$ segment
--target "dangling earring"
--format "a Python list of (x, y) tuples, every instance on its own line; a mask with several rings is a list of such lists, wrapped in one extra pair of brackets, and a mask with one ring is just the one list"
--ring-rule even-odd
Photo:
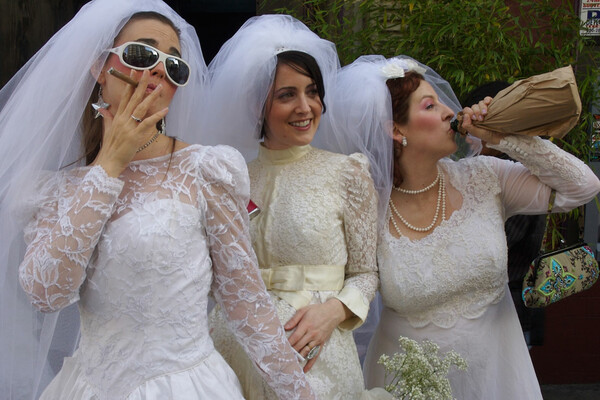
[(402, 147), (406, 147), (407, 145), (407, 141), (406, 137), (403, 137), (401, 141), (401, 143)]
[(102, 86), (99, 86), (98, 95), (98, 100), (94, 103), (92, 103), (92, 107), (95, 111), (94, 118), (102, 117), (102, 114), (97, 110), (102, 109), (107, 109), (111, 105), (105, 102), (104, 101), (102, 95)]

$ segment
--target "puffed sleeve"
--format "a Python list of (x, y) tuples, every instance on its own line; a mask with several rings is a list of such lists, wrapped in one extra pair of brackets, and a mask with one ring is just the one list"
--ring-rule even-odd
[(30, 298), (34, 306), (45, 313), (57, 311), (79, 300), (79, 290), (86, 277), (86, 269), (106, 223), (112, 214), (114, 206), (123, 187), (123, 181), (108, 176), (101, 166), (56, 173), (44, 181), (34, 198), (29, 201), (34, 204), (35, 211), (33, 217), (24, 230), (27, 247), (24, 259), (19, 268), (19, 277), (21, 285)]
[(294, 351), (290, 345), (259, 273), (256, 258), (249, 239), (247, 205), (249, 198), (249, 180), (245, 162), (239, 152), (228, 146), (217, 146), (208, 151), (201, 163), (203, 179), (201, 190), (206, 202), (206, 229), (214, 273), (212, 287), (213, 294), (225, 313), (229, 327), (255, 364), (265, 380), (281, 399), (311, 399), (315, 396), (303, 373)]
[(489, 147), (502, 151), (519, 162), (514, 163), (509, 161), (499, 160), (494, 161), (495, 169), (500, 181), (506, 218), (516, 214), (540, 214), (546, 212), (551, 189), (555, 189), (557, 193), (553, 212), (565, 212), (591, 201), (600, 190), (600, 182), (591, 169), (580, 160), (571, 154), (561, 149), (548, 140), (539, 138), (519, 135), (512, 135), (504, 137), (499, 144)]
[(355, 153), (346, 158), (341, 175), (341, 191), (344, 203), (344, 225), (348, 258), (345, 270), (345, 278), (344, 287), (336, 297), (350, 309), (355, 316), (340, 324), (340, 329), (349, 330), (357, 328), (366, 320), (369, 309), (369, 304), (374, 297), (378, 286), (378, 279), (376, 257), (377, 235), (377, 193), (369, 172), (369, 164), (367, 159), (363, 154)]

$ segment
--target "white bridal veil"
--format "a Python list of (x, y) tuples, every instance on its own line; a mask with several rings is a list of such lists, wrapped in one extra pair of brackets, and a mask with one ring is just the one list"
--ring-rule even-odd
[(400, 77), (409, 70), (421, 73), (427, 82), (433, 86), (441, 102), (448, 106), (456, 113), (462, 108), (449, 83), (442, 78), (431, 68), (407, 56), (399, 56), (387, 59), (379, 55), (368, 55), (360, 57), (352, 63), (342, 68), (337, 77), (337, 81), (330, 98), (333, 98), (329, 115), (322, 121), (323, 129), (329, 133), (322, 136), (321, 146), (326, 149), (346, 154), (361, 152), (368, 157), (375, 186), (379, 194), (378, 212), (380, 230), (384, 223), (388, 201), (391, 191), (393, 172), (393, 148), (391, 136), (392, 124), (392, 110), (391, 97), (386, 84), (386, 80)]
[[(301, 51), (310, 54), (317, 62), (322, 73), (325, 89), (325, 104), (329, 107), (330, 99), (329, 94), (335, 81), (335, 77), (340, 65), (334, 44), (321, 38), (311, 31), (303, 23), (288, 15), (265, 15), (251, 18), (224, 44), (209, 66), (210, 93), (207, 97), (207, 109), (204, 129), (203, 142), (210, 145), (225, 144), (233, 146), (243, 154), (247, 161), (254, 159), (258, 153), (258, 143), (263, 120), (263, 107), (274, 79), (278, 53), (287, 50)], [(315, 138), (316, 142), (324, 133), (320, 127)]]
[(42, 171), (52, 171), (81, 165), (82, 148), (81, 139), (81, 118), (95, 83), (95, 78), (91, 72), (95, 63), (104, 63), (115, 37), (133, 13), (144, 11), (155, 11), (169, 18), (181, 31), (181, 53), (191, 66), (191, 75), (188, 85), (177, 90), (167, 117), (167, 134), (192, 142), (198, 142), (199, 112), (204, 94), (206, 67), (195, 30), (161, 0), (95, 0), (86, 4), (72, 20), (50, 39), (0, 91), (0, 232), (0, 367), (0, 396), (4, 399), (35, 399), (59, 370), (64, 356), (70, 355), (75, 347), (78, 336), (78, 313), (74, 305), (58, 313), (43, 314), (33, 309), (18, 282), (18, 267), (24, 256), (23, 225), (31, 215), (31, 210), (27, 206), (27, 199), (35, 181)]

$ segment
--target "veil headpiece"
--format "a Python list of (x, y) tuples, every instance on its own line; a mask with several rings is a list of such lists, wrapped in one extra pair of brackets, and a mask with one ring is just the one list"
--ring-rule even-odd
[(388, 59), (379, 55), (367, 55), (360, 57), (352, 63), (342, 68), (337, 77), (337, 82), (330, 98), (333, 98), (332, 104), (322, 122), (323, 129), (328, 131), (328, 135), (323, 135), (324, 141), (320, 144), (325, 149), (346, 154), (361, 152), (368, 157), (374, 182), (379, 195), (378, 212), (380, 230), (385, 224), (385, 217), (393, 179), (392, 109), (391, 96), (386, 84), (386, 80), (401, 78), (409, 71), (419, 72), (435, 90), (441, 102), (448, 106), (456, 113), (462, 108), (449, 83), (442, 78), (431, 68), (407, 56), (402, 55)]
[(179, 30), (182, 55), (192, 66), (192, 74), (186, 87), (178, 89), (169, 107), (168, 122), (169, 134), (191, 142), (197, 142), (197, 109), (205, 92), (206, 67), (194, 27), (190, 25), (161, 0), (94, 0), (84, 5), (74, 18), (50, 39), (0, 91), (0, 243), (0, 363), (0, 385), (4, 398), (13, 399), (36, 398), (60, 368), (63, 357), (72, 354), (78, 335), (78, 312), (73, 306), (55, 314), (42, 314), (34, 310), (18, 283), (17, 271), (24, 254), (23, 227), (33, 211), (23, 205), (42, 170), (56, 171), (62, 168), (81, 165), (82, 147), (81, 118), (95, 84), (94, 67), (105, 62), (114, 39), (132, 15), (142, 11), (154, 11), (170, 19)]
[[(228, 144), (238, 149), (248, 161), (256, 158), (264, 114), (264, 105), (275, 76), (277, 61), (277, 54), (290, 50), (300, 51), (311, 55), (316, 61), (322, 73), (325, 89), (325, 101), (328, 108), (330, 103), (329, 93), (340, 65), (334, 44), (321, 38), (298, 20), (288, 15), (263, 15), (251, 18), (224, 44), (209, 66), (210, 88), (205, 113), (202, 141), (207, 144)], [(315, 135), (318, 139), (321, 130)]]
[(407, 72), (412, 71), (416, 72), (422, 75), (426, 74), (426, 69), (422, 67), (415, 61), (411, 59), (399, 58), (390, 58), (382, 65), (380, 70), (382, 75), (387, 79), (403, 78)]

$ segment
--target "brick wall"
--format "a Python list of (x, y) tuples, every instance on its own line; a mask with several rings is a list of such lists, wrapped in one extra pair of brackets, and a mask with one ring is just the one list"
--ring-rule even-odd
[(600, 361), (600, 283), (596, 283), (594, 287), (585, 292), (580, 293), (550, 306), (545, 311), (545, 329), (544, 342), (542, 346), (532, 348), (531, 354), (540, 384), (591, 383), (600, 383), (600, 369), (598, 365)]

